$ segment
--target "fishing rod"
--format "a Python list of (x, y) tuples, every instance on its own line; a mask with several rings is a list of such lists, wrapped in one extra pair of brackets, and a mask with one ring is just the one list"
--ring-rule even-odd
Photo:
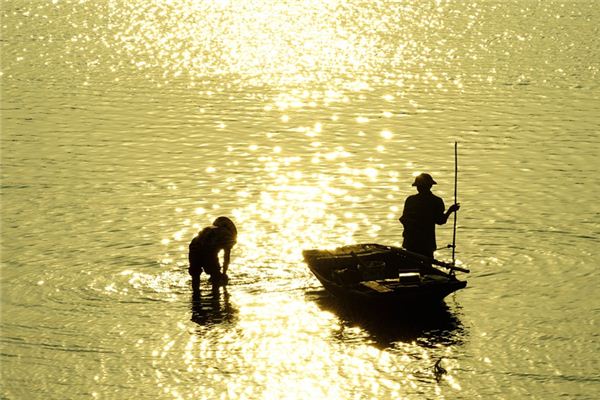
[[(454, 151), (455, 160), (454, 189), (454, 204), (457, 204), (457, 193), (458, 171), (458, 144), (459, 143), (455, 142)], [(453, 230), (452, 253), (452, 265), (455, 266), (456, 233), (457, 221), (457, 213), (456, 210), (454, 213)]]

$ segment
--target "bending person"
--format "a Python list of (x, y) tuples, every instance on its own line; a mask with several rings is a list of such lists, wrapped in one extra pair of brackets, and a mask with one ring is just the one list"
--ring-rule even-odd
[[(234, 223), (228, 217), (220, 216), (211, 225), (204, 228), (193, 238), (189, 246), (189, 267), (188, 271), (192, 278), (192, 287), (194, 291), (199, 290), (200, 277), (203, 271), (210, 276), (210, 282), (216, 287), (226, 285), (228, 281), (227, 271), (230, 263), (231, 251), (237, 240), (237, 229)], [(219, 258), (219, 252), (224, 251), (223, 260), (223, 268), (222, 273)]]

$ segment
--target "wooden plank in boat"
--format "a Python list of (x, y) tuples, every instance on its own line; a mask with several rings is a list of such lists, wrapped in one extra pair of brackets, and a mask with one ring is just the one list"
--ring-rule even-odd
[(394, 291), (382, 285), (376, 281), (364, 281), (360, 283), (362, 285), (378, 292), (383, 293), (387, 293), (392, 292)]

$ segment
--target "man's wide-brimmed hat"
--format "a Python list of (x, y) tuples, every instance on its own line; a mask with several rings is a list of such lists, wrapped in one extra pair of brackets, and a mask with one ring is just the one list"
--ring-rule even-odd
[(423, 173), (415, 177), (415, 180), (412, 186), (418, 186), (416, 187), (423, 186), (431, 186), (438, 183), (432, 178), (431, 174)]

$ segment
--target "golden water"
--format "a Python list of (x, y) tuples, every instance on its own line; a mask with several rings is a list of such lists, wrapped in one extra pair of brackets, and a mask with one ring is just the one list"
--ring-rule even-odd
[[(597, 203), (599, 139), (600, 10), (594, 1), (225, 1), (6, 1), (1, 2), (1, 138), (2, 228), (0, 397), (10, 399), (148, 398), (251, 399), (595, 398), (600, 389), (598, 374), (598, 243), (600, 208)], [(361, 242), (401, 244), (400, 212), (414, 175), (427, 170), (439, 183), (434, 189), (450, 205), (453, 197), (454, 142), (459, 141), (459, 179), (458, 260), (471, 269), (468, 288), (446, 299), (447, 310), (417, 321), (358, 314), (333, 302), (302, 262), (301, 249)], [(187, 274), (187, 245), (196, 231), (220, 214), (233, 217), (239, 229), (227, 290), (213, 297), (206, 283), (200, 300), (193, 300)], [(440, 246), (452, 241), (450, 224), (437, 229)], [(434, 365), (439, 359), (448, 373), (436, 378)], [(439, 250), (438, 258), (449, 259), (450, 250)]]

